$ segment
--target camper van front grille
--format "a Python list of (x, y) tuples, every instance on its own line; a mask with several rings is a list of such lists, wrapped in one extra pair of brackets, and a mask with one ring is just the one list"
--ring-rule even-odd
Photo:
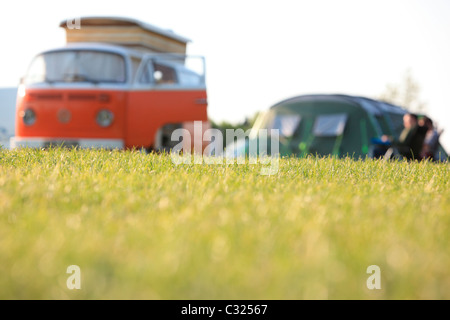
[(54, 101), (57, 100), (61, 100), (63, 99), (63, 95), (61, 94), (41, 94), (34, 93), (30, 94), (30, 99), (33, 100), (50, 100)]
[(61, 93), (56, 94), (52, 93), (31, 93), (29, 96), (29, 100), (34, 101), (59, 101), (63, 100), (74, 101), (92, 101), (109, 102), (111, 99), (110, 95), (106, 94), (99, 94), (101, 95), (93, 94), (71, 93), (65, 95)]
[(94, 101), (97, 99), (97, 95), (91, 94), (69, 94), (68, 96), (68, 100), (71, 101)]

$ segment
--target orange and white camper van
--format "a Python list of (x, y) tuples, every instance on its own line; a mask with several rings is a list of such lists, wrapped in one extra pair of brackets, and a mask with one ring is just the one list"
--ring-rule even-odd
[(69, 28), (65, 20), (59, 25), (66, 29), (67, 46), (42, 52), (33, 59), (18, 89), (16, 113), (16, 136), (10, 140), (12, 146), (46, 147), (56, 145), (115, 149), (132, 148), (144, 148), (150, 150), (168, 149), (178, 142), (170, 140), (172, 131), (180, 127), (191, 128), (193, 121), (203, 121), (205, 131), (208, 127), (204, 58), (199, 56), (186, 56), (185, 51), (188, 40), (173, 33), (132, 19), (92, 17), (80, 19), (80, 29)]

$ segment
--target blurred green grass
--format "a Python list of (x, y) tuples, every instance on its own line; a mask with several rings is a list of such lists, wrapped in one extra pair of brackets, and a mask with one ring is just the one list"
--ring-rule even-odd
[[(271, 176), (260, 175), (262, 165), (174, 165), (169, 155), (147, 154), (130, 151), (80, 150), (54, 149), (44, 150), (0, 150), (0, 299), (450, 299), (450, 263), (449, 244), (450, 210), (449, 165), (425, 162), (417, 163), (308, 157), (281, 159), (278, 174)], [(68, 265), (78, 265), (81, 270), (81, 290), (69, 290), (66, 285)], [(381, 270), (381, 290), (368, 290), (366, 268), (377, 264)]]

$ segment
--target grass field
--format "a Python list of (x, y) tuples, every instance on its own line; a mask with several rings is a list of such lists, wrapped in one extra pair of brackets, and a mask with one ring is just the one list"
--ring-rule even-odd
[[(170, 156), (132, 152), (52, 149), (47, 151), (23, 149), (11, 151), (0, 150), (0, 299), (450, 299), (450, 164), (393, 162), (326, 158), (281, 159), (278, 174), (271, 176), (260, 175), (260, 165), (173, 165)], [(66, 284), (69, 265), (78, 265), (81, 271), (81, 289), (70, 290)], [(381, 289), (368, 290), (367, 284), (367, 267), (379, 265)]]

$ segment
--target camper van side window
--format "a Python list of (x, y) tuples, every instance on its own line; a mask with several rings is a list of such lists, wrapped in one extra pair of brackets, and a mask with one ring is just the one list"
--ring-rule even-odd
[(175, 69), (170, 66), (154, 62), (155, 61), (149, 61), (145, 66), (140, 76), (139, 81), (141, 83), (147, 84), (166, 85), (178, 85), (177, 76)]
[(330, 115), (321, 115), (316, 118), (313, 130), (314, 135), (320, 137), (333, 137), (342, 135), (344, 131), (348, 116), (345, 114), (332, 114)]
[(200, 75), (196, 74), (196, 73), (186, 69), (179, 70), (179, 81), (181, 85), (186, 86), (198, 86), (202, 85), (202, 80)]
[(152, 67), (150, 63), (147, 63), (144, 67), (143, 71), (141, 74), (139, 81), (141, 83), (147, 84), (151, 84), (153, 81), (153, 76), (152, 71), (153, 71)]
[(136, 57), (132, 57), (131, 59), (132, 65), (132, 79), (135, 79), (136, 74), (141, 62), (141, 59)]
[(156, 62), (153, 62), (153, 77), (154, 83), (167, 85), (168, 84), (177, 84), (177, 77), (175, 69), (170, 66), (161, 64)]

